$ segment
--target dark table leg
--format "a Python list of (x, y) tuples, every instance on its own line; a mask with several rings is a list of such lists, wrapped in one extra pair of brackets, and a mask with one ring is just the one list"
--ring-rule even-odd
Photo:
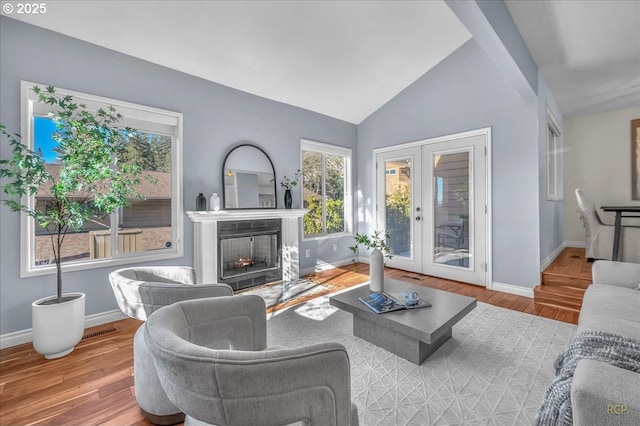
[(615, 218), (614, 233), (613, 245), (612, 261), (618, 261), (619, 244), (620, 240), (621, 226), (621, 222), (622, 212), (617, 210)]

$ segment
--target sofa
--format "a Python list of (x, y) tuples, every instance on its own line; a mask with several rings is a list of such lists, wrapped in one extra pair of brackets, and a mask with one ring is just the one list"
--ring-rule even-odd
[(640, 264), (599, 260), (592, 265), (593, 282), (585, 292), (576, 332), (565, 350), (559, 355), (554, 364), (556, 376), (546, 392), (536, 419), (537, 426), (606, 426), (611, 425), (640, 426)]
[(640, 364), (636, 364), (640, 357), (640, 292), (637, 288), (640, 283), (640, 264), (607, 261), (601, 260), (594, 262), (592, 269), (593, 283), (586, 290), (578, 321), (577, 336), (584, 332), (594, 331), (622, 336), (633, 340), (636, 344), (624, 340), (624, 352), (627, 364), (625, 368), (616, 367), (611, 363), (585, 357), (578, 361), (573, 374), (570, 392), (573, 422), (575, 426), (590, 425), (640, 425)]

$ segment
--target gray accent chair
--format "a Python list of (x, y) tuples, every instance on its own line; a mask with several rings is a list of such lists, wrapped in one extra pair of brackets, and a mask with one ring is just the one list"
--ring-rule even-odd
[[(195, 284), (195, 271), (189, 267), (172, 266), (168, 267), (135, 267), (116, 270), (108, 276), (118, 305), (122, 312), (132, 318), (145, 321), (155, 310), (179, 301), (233, 295), (233, 290), (226, 284)], [(137, 331), (134, 337), (134, 382), (136, 399), (145, 418), (154, 424), (163, 425), (179, 423), (184, 420), (184, 415), (167, 397), (160, 383), (152, 357), (144, 341), (144, 323)]]
[(345, 347), (338, 343), (323, 343), (295, 348), (267, 348), (266, 313), (264, 300), (255, 294), (180, 302), (154, 312), (146, 322), (144, 339), (153, 356), (161, 382), (169, 399), (186, 414), (185, 425), (203, 425), (264, 426), (302, 424), (324, 426), (358, 426), (357, 407), (351, 401), (350, 363)]
[[(598, 214), (595, 204), (590, 200), (582, 189), (576, 189), (575, 192), (580, 214), (583, 221), (586, 232), (586, 256), (590, 259), (612, 260), (612, 255), (614, 232), (614, 226), (604, 224)], [(628, 226), (622, 226), (621, 231), (619, 251), (619, 260), (625, 262), (640, 263), (640, 227)]]

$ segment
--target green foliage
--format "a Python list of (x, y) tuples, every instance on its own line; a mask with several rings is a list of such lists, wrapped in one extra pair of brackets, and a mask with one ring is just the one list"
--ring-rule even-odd
[[(360, 245), (364, 247), (368, 250), (380, 250), (387, 259), (392, 259), (391, 247), (388, 245), (388, 241), (391, 237), (390, 232), (386, 231), (376, 230), (372, 235), (366, 234), (356, 233), (354, 238), (355, 240), (355, 245), (348, 248), (354, 253), (354, 256), (358, 253)], [(355, 258), (351, 260), (354, 265), (356, 262)]]
[(299, 169), (295, 172), (293, 178), (288, 178), (285, 174), (282, 181), (281, 182), (281, 186), (286, 189), (289, 190), (298, 185), (298, 181), (302, 173)]
[(411, 195), (409, 185), (400, 185), (391, 193), (386, 195), (386, 229), (392, 231), (392, 238), (390, 244), (398, 254), (409, 250), (410, 239), (409, 237), (411, 225)]
[[(305, 235), (316, 235), (325, 233), (322, 227), (322, 204), (321, 199), (312, 195), (308, 195), (304, 201), (304, 208), (309, 210), (303, 218), (303, 227)], [(331, 233), (344, 232), (344, 199), (330, 199), (326, 201), (326, 233)]]
[[(7, 133), (5, 125), (0, 125), (0, 132), (8, 139), (12, 149), (12, 158), (0, 161), (0, 177), (9, 181), (0, 187), (8, 198), (3, 200), (12, 211), (22, 211), (50, 234), (58, 278), (58, 300), (61, 300), (62, 291), (61, 280), (61, 249), (66, 233), (70, 230), (79, 231), (87, 220), (107, 216), (120, 207), (127, 207), (129, 198), (142, 198), (137, 188), (142, 170), (139, 164), (118, 162), (117, 155), (122, 145), (122, 138), (135, 132), (130, 129), (118, 129), (117, 125), (123, 119), (112, 106), (93, 113), (87, 110), (85, 105), (74, 102), (73, 96), (57, 94), (54, 87), (49, 86), (44, 89), (33, 86), (39, 102), (52, 106), (54, 111), (48, 115), (57, 128), (52, 137), (57, 144), (55, 150), (59, 164), (47, 167), (42, 153), (34, 151), (20, 141), (20, 135)], [(28, 203), (24, 196), (36, 196), (49, 199), (40, 210)]]

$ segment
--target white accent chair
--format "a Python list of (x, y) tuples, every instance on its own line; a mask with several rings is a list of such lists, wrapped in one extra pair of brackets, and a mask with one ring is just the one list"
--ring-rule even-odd
[[(587, 258), (592, 259), (611, 260), (612, 256), (614, 233), (614, 226), (604, 224), (598, 214), (595, 204), (590, 200), (582, 189), (576, 189), (575, 192), (578, 204), (580, 214), (584, 224), (586, 232), (586, 254)], [(619, 252), (619, 261), (635, 263), (640, 263), (640, 227), (628, 226), (622, 226), (621, 230)]]
[(155, 311), (146, 322), (144, 338), (155, 362), (160, 380), (170, 400), (186, 414), (185, 426), (217, 425), (250, 426), (300, 425), (323, 426), (355, 426), (359, 425), (357, 407), (351, 401), (351, 379), (348, 353), (343, 345), (332, 341), (294, 348), (267, 348), (267, 337), (265, 301), (260, 297), (255, 295), (212, 298), (179, 302)]
[[(136, 267), (119, 269), (108, 275), (118, 305), (122, 312), (132, 318), (145, 321), (155, 310), (179, 301), (233, 295), (233, 289), (226, 284), (195, 284), (195, 271), (191, 267), (172, 266), (164, 267)], [(144, 324), (142, 324), (134, 336), (134, 382), (136, 399), (144, 417), (152, 423), (162, 425), (181, 423), (184, 419), (184, 415), (167, 397), (159, 381), (153, 358), (144, 341)]]

